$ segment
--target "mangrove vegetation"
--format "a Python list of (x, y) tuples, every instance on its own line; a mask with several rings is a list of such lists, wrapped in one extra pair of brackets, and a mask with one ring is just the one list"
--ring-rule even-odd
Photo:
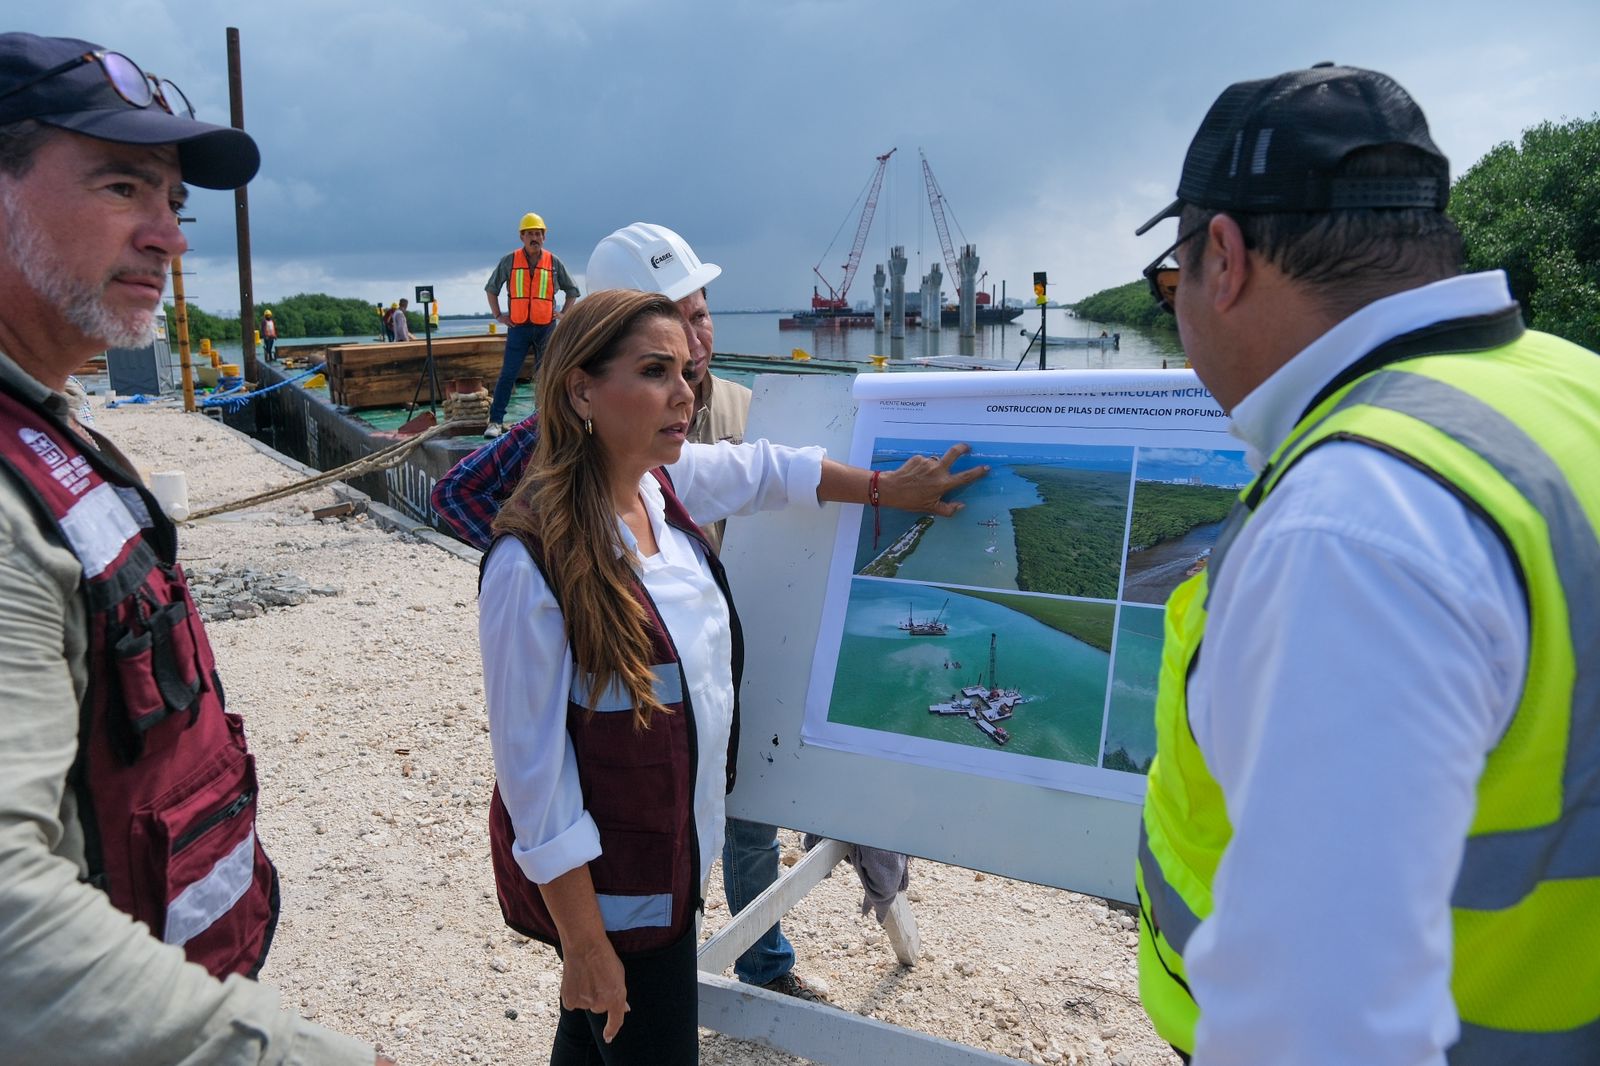
[(1213, 486), (1143, 481), (1136, 484), (1130, 525), (1129, 552), (1142, 550), (1167, 540), (1179, 538), (1198, 526), (1221, 521), (1227, 516), (1237, 498), (1235, 490)]
[[(255, 305), (253, 329), (259, 329), (265, 309), (272, 309), (279, 340), (309, 337), (338, 337), (371, 338), (382, 334), (382, 322), (375, 304), (359, 299), (334, 297), (322, 294), (300, 294), (280, 300)], [(191, 342), (197, 344), (202, 337), (217, 342), (236, 342), (242, 339), (241, 323), (237, 317), (225, 317), (211, 314), (192, 302), (186, 302)], [(420, 336), (423, 331), (423, 319), (420, 313), (408, 310), (407, 317), (411, 332)], [(169, 324), (175, 329), (176, 317), (172, 303), (167, 303), (166, 310)]]
[(1122, 324), (1142, 328), (1176, 330), (1176, 318), (1157, 304), (1146, 282), (1141, 279), (1094, 293), (1073, 305), (1075, 314), (1079, 317), (1100, 322)]
[(1111, 650), (1115, 609), (1109, 604), (1018, 595), (970, 588), (945, 588), (950, 592), (962, 596), (988, 601), (1029, 617), (1051, 628), (1107, 653)]
[(1019, 590), (1103, 599), (1116, 598), (1129, 479), (1127, 472), (1087, 470), (1053, 466), (1017, 466), (1013, 472), (1033, 483), (1044, 502), (1038, 506), (1012, 510), (1018, 566), (1017, 583)]

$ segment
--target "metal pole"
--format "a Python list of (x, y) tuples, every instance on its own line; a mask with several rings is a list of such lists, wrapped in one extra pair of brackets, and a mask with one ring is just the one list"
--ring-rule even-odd
[(1039, 370), (1046, 370), (1047, 337), (1046, 332), (1046, 306), (1041, 302), (1040, 307), (1041, 320), (1038, 335), (1040, 347), (1039, 358)]
[(183, 285), (181, 257), (175, 257), (171, 264), (177, 339), (179, 343), (180, 359), (185, 412), (193, 413), (196, 409), (186, 303)]
[(425, 344), (426, 348), (425, 362), (430, 372), (431, 383), (430, 412), (435, 411), (435, 402), (442, 402), (443, 396), (431, 347), (431, 316), (428, 312), (428, 306), (424, 305)]
[[(254, 337), (254, 310), (248, 201), (246, 188), (242, 186), (235, 190), (236, 233), (239, 280), (242, 361), (242, 373), (245, 380), (255, 380), (257, 372)], [(239, 29), (229, 26), (226, 30), (229, 78), (231, 125), (238, 130), (244, 130)]]

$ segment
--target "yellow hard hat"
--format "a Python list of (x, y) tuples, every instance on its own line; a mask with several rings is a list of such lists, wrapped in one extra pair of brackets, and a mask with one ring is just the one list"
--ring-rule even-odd
[(544, 230), (547, 228), (545, 223), (541, 216), (532, 212), (524, 214), (518, 226), (519, 231), (534, 229)]
[(273, 316), (273, 313), (271, 309), (266, 309), (264, 312), (264, 316), (269, 318)]

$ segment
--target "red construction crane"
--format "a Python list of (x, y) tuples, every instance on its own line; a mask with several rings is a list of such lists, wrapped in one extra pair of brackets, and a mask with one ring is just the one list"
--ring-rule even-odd
[[(959, 284), (960, 274), (958, 260), (952, 244), (946, 219), (945, 198), (934, 176), (924, 153), (919, 149), (929, 204), (951, 284), (955, 287), (959, 298), (960, 290)], [(978, 304), (988, 304), (990, 300), (989, 294), (980, 290), (975, 297)]]
[[(816, 310), (848, 311), (847, 293), (859, 266), (866, 240), (876, 208), (879, 193), (888, 161), (897, 149), (891, 148), (888, 152), (876, 157), (877, 165), (869, 183), (864, 204), (851, 250), (844, 268), (843, 277), (837, 290), (820, 271), (821, 258), (813, 270), (829, 290), (829, 297), (822, 297), (814, 287), (811, 307)], [(829, 252), (824, 251), (823, 260)]]

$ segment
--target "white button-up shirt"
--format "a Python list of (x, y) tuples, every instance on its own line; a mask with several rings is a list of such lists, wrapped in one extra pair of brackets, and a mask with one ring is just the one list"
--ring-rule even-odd
[[(575, 669), (560, 610), (548, 586), (520, 542), (506, 537), (492, 548), (485, 566), (480, 597), (479, 632), (497, 783), (516, 832), (513, 854), (528, 879), (544, 884), (601, 855), (599, 833), (584, 807), (573, 747), (567, 731), (567, 706)], [(693, 803), (700, 855), (699, 883), (703, 885), (723, 843), (726, 756), (732, 717), (731, 636), (727, 608), (696, 542), (665, 522), (663, 493), (654, 477), (646, 474), (639, 486), (660, 551), (639, 561), (641, 581), (655, 603), (678, 652), (694, 713), (698, 755)], [(745, 444), (685, 445), (679, 462), (667, 468), (678, 496), (698, 524), (803, 502), (816, 505), (823, 449), (792, 449), (760, 441)], [(619, 518), (619, 529), (624, 542), (637, 553), (637, 542)]]
[[(1375, 447), (1334, 441), (1309, 452), (1270, 494), (1232, 546), (1211, 594), (1204, 646), (1188, 688), (1192, 732), (1225, 796), (1234, 835), (1214, 879), (1214, 911), (1189, 941), (1184, 962), (1200, 1013), (1194, 1065), (1439, 1066), (1460, 1032), (1450, 985), (1453, 943), (1449, 906), (1486, 756), (1505, 730), (1519, 700), (1528, 651), (1526, 606), (1507, 552), (1487, 525), (1434, 479)], [(1244, 399), (1234, 412), (1234, 430), (1257, 465), (1284, 440), (1323, 383), (1380, 343), (1437, 321), (1498, 311), (1512, 304), (1503, 273), (1452, 278), (1374, 302), (1324, 334)]]

